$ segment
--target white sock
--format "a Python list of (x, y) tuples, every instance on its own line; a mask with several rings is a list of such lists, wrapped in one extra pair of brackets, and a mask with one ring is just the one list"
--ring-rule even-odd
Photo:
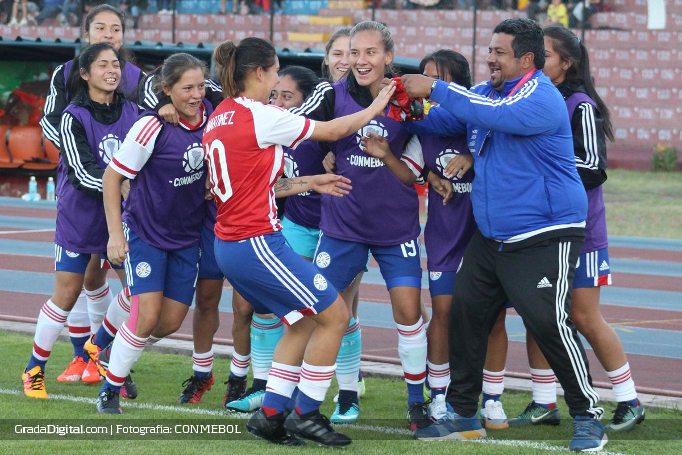
[(324, 366), (310, 365), (304, 361), (301, 368), (300, 373), (299, 391), (311, 398), (318, 401), (324, 401), (326, 393), (331, 384), (332, 378), (337, 365)]
[(556, 388), (556, 377), (552, 369), (536, 369), (530, 368), (530, 371), (532, 379), (532, 387), (533, 401), (538, 404), (551, 404), (556, 403), (557, 399)]
[(61, 309), (49, 299), (40, 310), (34, 338), (33, 355), (36, 359), (43, 361), (47, 361), (51, 353), (53, 347), (66, 322), (69, 312)]
[(232, 375), (240, 377), (244, 377), (248, 375), (250, 360), (250, 355), (243, 356), (235, 352), (232, 355), (230, 371)]
[(208, 373), (212, 371), (213, 361), (214, 354), (212, 349), (207, 352), (203, 353), (198, 353), (195, 351), (193, 351), (193, 370), (197, 372)]
[(637, 393), (635, 388), (635, 384), (632, 378), (629, 363), (627, 362), (620, 368), (610, 372), (606, 372), (607, 375), (612, 384), (612, 388), (617, 402), (623, 402), (633, 400), (637, 398)]
[(425, 382), (426, 372), (427, 338), (422, 318), (420, 317), (415, 325), (407, 326), (396, 323), (398, 331), (398, 351), (407, 384), (417, 384)]
[(84, 291), (87, 297), (87, 305), (92, 333), (96, 333), (99, 328), (110, 305), (114, 298), (114, 297), (107, 282), (101, 287), (94, 290), (85, 289)]
[(88, 313), (88, 306), (86, 294), (83, 290), (78, 297), (76, 303), (67, 317), (67, 321), (70, 337), (78, 338), (89, 337), (91, 333), (91, 322)]
[(109, 367), (106, 377), (107, 381), (113, 385), (122, 386), (132, 367), (141, 355), (147, 342), (147, 338), (138, 337), (133, 334), (125, 323), (120, 328), (114, 340), (111, 350), (109, 362)]
[(489, 395), (502, 395), (504, 388), (504, 378), (505, 370), (494, 372), (484, 369), (483, 372), (483, 376), (482, 393)]
[(130, 315), (130, 300), (126, 295), (124, 289), (117, 294), (116, 299), (112, 301), (108, 308), (106, 316), (106, 320), (108, 323), (105, 327), (113, 336), (116, 333), (111, 333), (111, 328), (118, 330), (128, 319)]
[(298, 385), (300, 377), (301, 367), (279, 363), (273, 361), (267, 381), (266, 390), (286, 397), (291, 398), (294, 390)]
[(449, 363), (440, 364), (434, 364), (428, 361), (427, 360), (429, 387), (433, 390), (442, 390), (446, 389), (450, 380), (450, 376)]

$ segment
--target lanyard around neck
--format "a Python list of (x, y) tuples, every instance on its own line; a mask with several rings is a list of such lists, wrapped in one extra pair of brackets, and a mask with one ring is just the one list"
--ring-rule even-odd
[[(507, 96), (507, 98), (511, 97), (514, 93), (528, 81), (536, 71), (535, 69), (532, 69), (521, 78), (521, 79), (514, 87)], [(491, 99), (495, 99), (494, 98), (495, 89), (491, 94)]]

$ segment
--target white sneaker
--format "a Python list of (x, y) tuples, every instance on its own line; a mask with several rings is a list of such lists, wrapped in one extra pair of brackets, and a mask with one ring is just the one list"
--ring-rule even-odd
[(8, 24), (8, 26), (12, 27), (13, 26), (18, 26), (19, 24), (19, 23), (16, 19), (12, 19)]
[(509, 428), (509, 422), (502, 405), (501, 401), (487, 400), (480, 411), (480, 416), (484, 422), (485, 428), (492, 429), (504, 429)]
[(28, 21), (26, 17), (23, 17), (21, 21), (19, 21), (18, 25), (20, 26), (24, 26), (28, 24)]
[(438, 394), (433, 398), (429, 407), (429, 414), (431, 419), (435, 422), (443, 418), (447, 417), (447, 404), (445, 400), (445, 394)]

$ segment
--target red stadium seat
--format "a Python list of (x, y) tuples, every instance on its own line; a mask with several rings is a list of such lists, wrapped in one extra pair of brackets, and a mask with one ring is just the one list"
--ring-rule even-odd
[(8, 142), (8, 147), (14, 162), (21, 163), (22, 169), (41, 170), (54, 169), (57, 165), (48, 161), (44, 153), (42, 145), (42, 131), (40, 127), (36, 126), (19, 126), (11, 129), (9, 133)]
[(52, 163), (57, 164), (59, 163), (60, 153), (59, 149), (48, 139), (43, 135), (42, 137), (43, 149), (45, 153), (47, 159)]
[(9, 126), (5, 125), (0, 125), (0, 168), (18, 168), (21, 164), (13, 161), (8, 149), (7, 144), (7, 138), (9, 130)]

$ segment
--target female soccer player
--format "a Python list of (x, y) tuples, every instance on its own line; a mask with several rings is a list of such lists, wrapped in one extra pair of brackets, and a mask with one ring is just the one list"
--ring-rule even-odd
[[(400, 158), (395, 157), (389, 149), (385, 138), (372, 134), (363, 144), (367, 153), (381, 160), (405, 185), (413, 185), (418, 178), (423, 176), (427, 166), (428, 178), (432, 183), (428, 198), (428, 219), (425, 229), (425, 242), (433, 316), (427, 330), (428, 346), (428, 371), (431, 394), (430, 416), (434, 421), (441, 418), (446, 414), (445, 391), (449, 380), (448, 345), (447, 336), (454, 279), (466, 247), (475, 229), (470, 198), (471, 184), (474, 172), (466, 172), (473, 166), (473, 160), (467, 146), (465, 136), (450, 137), (438, 136), (420, 136), (421, 150), (408, 151)], [(472, 85), (468, 61), (460, 54), (446, 48), (429, 54), (420, 62), (420, 72), (429, 77), (457, 83), (467, 88)], [(456, 169), (452, 174), (447, 173), (449, 168)]]
[[(643, 407), (639, 401), (630, 369), (621, 341), (615, 331), (603, 318), (599, 308), (600, 288), (611, 284), (605, 211), (602, 193), (602, 185), (606, 179), (606, 139), (614, 140), (613, 131), (608, 108), (596, 92), (590, 70), (588, 52), (584, 45), (571, 31), (560, 26), (548, 26), (544, 31), (546, 61), (543, 71), (564, 96), (571, 120), (577, 169), (588, 195), (588, 211), (585, 233), (586, 237), (576, 269), (571, 310), (571, 316), (578, 330), (589, 342), (612, 383), (614, 395), (618, 405), (612, 419), (605, 427), (606, 431), (629, 431), (644, 420), (645, 414)], [(559, 424), (559, 413), (556, 407), (556, 379), (553, 372), (532, 336), (527, 334), (527, 346), (533, 384), (533, 401), (520, 416), (510, 421), (512, 425), (543, 423)]]
[[(233, 298), (233, 309), (237, 309), (233, 324), (233, 337), (235, 341), (235, 352), (232, 359), (224, 407), (228, 409), (246, 412), (255, 411), (262, 403), (265, 393), (266, 384), (275, 348), (283, 334), (283, 324), (280, 319), (272, 315), (253, 313), (253, 309), (249, 303), (242, 299), (236, 302)], [(320, 197), (318, 193), (309, 191), (287, 197), (281, 224), (285, 238), (294, 251), (311, 262), (319, 236)], [(300, 106), (316, 86), (320, 78), (311, 70), (300, 66), (288, 66), (279, 72), (279, 81), (270, 95), (270, 104), (286, 109)], [(321, 174), (325, 173), (322, 163), (324, 154), (317, 141), (304, 141), (296, 150), (284, 146), (284, 177), (294, 177)], [(254, 380), (252, 386), (244, 390), (250, 360), (252, 362)], [(250, 335), (250, 340), (238, 341), (237, 336), (240, 332), (244, 338)], [(241, 314), (254, 314), (247, 319), (237, 317)], [(285, 199), (277, 199), (279, 209), (280, 202)], [(243, 349), (248, 345), (251, 349)]]
[[(319, 413), (319, 407), (330, 384), (341, 339), (348, 324), (349, 316), (343, 300), (323, 275), (286, 245), (276, 215), (275, 191), (280, 188), (282, 196), (313, 190), (339, 196), (347, 193), (349, 180), (340, 176), (324, 175), (278, 180), (283, 168), (283, 145), (294, 148), (305, 139), (335, 141), (352, 134), (383, 111), (394, 90), (394, 83), (385, 88), (367, 109), (326, 122), (315, 122), (266, 103), (278, 81), (278, 61), (273, 44), (259, 38), (246, 38), (236, 46), (229, 40), (217, 46), (213, 57), (220, 70), (220, 79), (226, 98), (209, 120), (203, 142), (210, 170), (212, 189), (218, 204), (215, 251), (219, 266), (232, 285), (261, 313), (273, 312), (290, 327), (277, 346), (268, 378), (267, 389), (261, 409), (247, 422), (249, 431), (264, 439), (282, 444), (301, 444), (289, 431), (325, 445), (342, 446), (351, 443), (350, 439), (332, 429), (327, 418)], [(289, 399), (298, 384), (299, 394), (295, 409), (288, 413)]]
[[(58, 197), (55, 242), (55, 288), (53, 296), (43, 305), (35, 332), (33, 353), (22, 377), (25, 395), (38, 398), (47, 398), (44, 382), (44, 370), (53, 346), (82, 290), (87, 267), (92, 255), (98, 255), (106, 251), (107, 234), (102, 199), (102, 177), (108, 161), (118, 147), (118, 137), (123, 137), (138, 116), (138, 107), (116, 92), (121, 78), (121, 63), (118, 52), (107, 43), (98, 43), (85, 49), (72, 64), (67, 86), (74, 97), (62, 115), (60, 134), (63, 140), (60, 152), (57, 192)], [(114, 197), (120, 206), (120, 190)]]
[[(345, 198), (322, 197), (321, 240), (316, 252), (315, 263), (337, 289), (342, 290), (346, 303), (352, 304), (346, 293), (354, 278), (366, 266), (368, 251), (376, 258), (388, 288), (398, 331), (398, 348), (408, 387), (408, 419), (413, 430), (427, 426), (430, 422), (423, 395), (423, 385), (426, 374), (426, 333), (420, 310), (421, 269), (419, 240), (418, 199), (415, 189), (405, 186), (378, 160), (365, 154), (360, 143), (361, 137), (371, 132), (386, 137), (393, 153), (399, 157), (407, 147), (420, 147), (418, 140), (407, 133), (399, 123), (389, 118), (380, 117), (370, 121), (352, 137), (328, 144), (335, 155), (338, 174), (353, 180), (355, 191)], [(302, 107), (294, 110), (312, 119), (327, 119), (358, 111), (369, 105), (379, 92), (385, 75), (392, 72), (394, 45), (389, 29), (377, 22), (366, 21), (355, 25), (350, 34), (350, 61), (352, 73), (332, 86), (319, 87)], [(336, 415), (347, 421), (356, 420), (359, 413), (357, 379), (360, 361), (360, 349), (339, 360), (339, 369), (345, 369), (344, 377), (338, 377), (340, 390)]]
[[(115, 302), (106, 280), (107, 268), (102, 268), (100, 254), (94, 254), (85, 273), (84, 291), (71, 312), (67, 321), (75, 353), (74, 360), (57, 380), (70, 382), (82, 380), (86, 382), (99, 382), (100, 378), (96, 364), (91, 361), (86, 364), (87, 357), (83, 347), (91, 333), (95, 333), (105, 318), (104, 325), (113, 335), (127, 317), (130, 304), (124, 290), (119, 293)], [(121, 64), (122, 74), (119, 83), (118, 89), (130, 101), (137, 102), (137, 85), (144, 76), (143, 72), (131, 62), (131, 54), (122, 48), (125, 32), (124, 12), (117, 8), (104, 4), (91, 8), (85, 19), (83, 41), (88, 44), (107, 43), (122, 55)], [(71, 60), (58, 67), (54, 71), (40, 124), (46, 137), (59, 148), (60, 144), (59, 127), (63, 111), (69, 103), (73, 95), (68, 93), (67, 76), (75, 60)], [(128, 396), (135, 397), (134, 383), (130, 379), (126, 384)], [(108, 147), (115, 142), (117, 148), (122, 138), (110, 137), (103, 146)], [(103, 154), (105, 167), (109, 161), (110, 153)]]
[[(119, 391), (132, 366), (141, 354), (152, 332), (157, 339), (172, 333), (180, 326), (192, 301), (197, 277), (201, 225), (204, 218), (205, 173), (201, 143), (204, 127), (213, 107), (205, 97), (205, 63), (188, 54), (178, 53), (166, 59), (160, 71), (159, 84), (177, 109), (180, 119), (178, 127), (148, 112), (138, 119), (128, 133), (119, 153), (110, 162), (103, 179), (104, 201), (110, 238), (107, 247), (109, 260), (115, 264), (125, 263), (126, 283), (131, 295), (131, 310), (129, 319), (120, 327), (112, 346), (106, 380), (99, 394), (97, 408), (100, 413), (122, 413), (119, 404)], [(131, 179), (130, 193), (123, 215), (115, 197), (125, 178)]]

